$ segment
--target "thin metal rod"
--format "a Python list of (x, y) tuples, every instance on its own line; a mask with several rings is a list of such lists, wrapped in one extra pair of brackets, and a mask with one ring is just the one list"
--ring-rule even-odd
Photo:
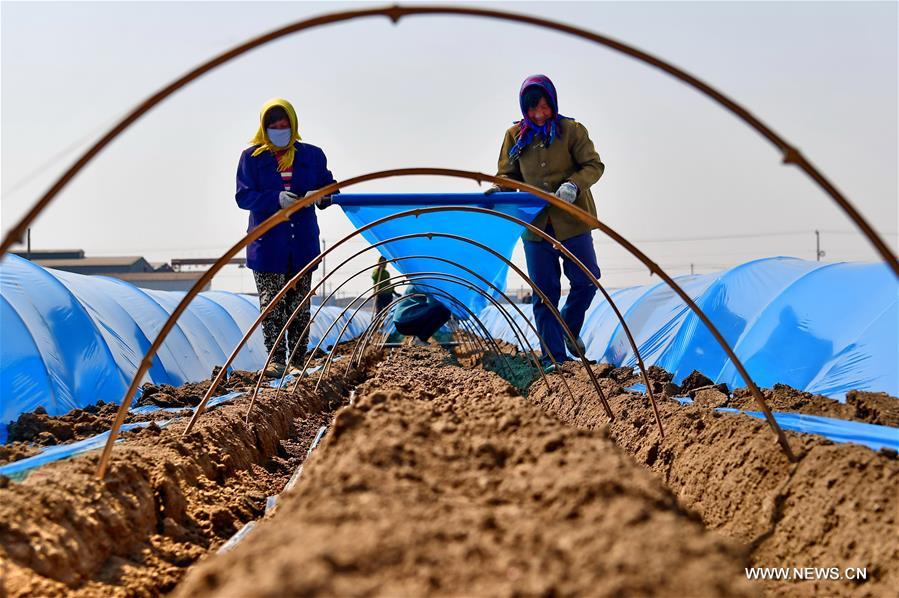
[[(381, 245), (403, 240), (405, 236), (400, 236), (382, 240), (359, 251), (346, 259), (319, 281), (307, 294), (292, 313), (280, 331), (268, 355), (265, 363), (259, 374), (246, 416), (248, 418), (253, 404), (261, 386), (265, 371), (272, 359), (273, 355), (291, 324), (310, 297), (316, 295), (319, 287), (325, 284), (326, 280), (337, 272), (349, 262), (364, 253)], [(532, 329), (537, 336), (541, 343), (545, 344), (541, 335), (516, 304), (498, 287), (476, 272), (453, 260), (436, 256), (412, 255), (386, 259), (388, 264), (410, 259), (429, 259), (446, 263), (458, 268), (475, 277), (503, 297), (509, 304), (513, 306)], [(313, 321), (327, 301), (352, 279), (369, 270), (369, 266), (358, 271), (342, 282), (327, 296), (312, 315), (300, 335), (300, 340), (305, 336)], [(184, 434), (189, 434), (197, 417), (203, 412), (205, 405), (217, 387), (215, 379), (207, 390), (203, 398), (196, 408), (191, 421), (185, 429)], [(534, 352), (526, 336), (517, 325), (514, 319), (503, 313), (513, 330), (517, 329), (520, 335), (522, 348), (526, 343), (532, 354)], [(375, 289), (375, 284), (348, 303), (335, 321), (343, 316), (350, 306), (354, 306), (362, 295)], [(549, 393), (552, 394), (552, 389), (545, 377), (545, 373), (538, 363), (536, 367), (546, 383)], [(482, 294), (491, 301), (501, 310), (499, 303), (476, 287), (472, 286), (473, 290)], [(286, 368), (281, 377), (277, 388), (279, 393), (283, 385), (286, 374)], [(299, 347), (297, 342), (287, 360), (289, 364)], [(309, 357), (300, 374), (304, 373), (311, 361)], [(278, 301), (285, 295), (280, 292), (272, 302)], [(573, 395), (563, 377), (563, 382), (573, 400)], [(355, 357), (356, 353), (354, 348), (353, 357), (350, 363), (356, 363)], [(554, 365), (558, 365), (554, 358), (550, 356)], [(230, 363), (226, 363), (223, 368), (227, 369)], [(288, 281), (285, 286), (290, 285), (292, 281)], [(312, 351), (310, 355), (314, 355), (316, 351)], [(464, 281), (461, 277), (454, 277)], [(238, 354), (236, 349), (233, 354)]]
[[(480, 294), (493, 304), (499, 307), (499, 302), (481, 289), (465, 279), (454, 275), (437, 272), (429, 272), (425, 273), (416, 273), (402, 274), (397, 276), (389, 277), (386, 281), (392, 281), (395, 279), (403, 279), (393, 284), (387, 286), (391, 290), (397, 286), (405, 285), (407, 280), (411, 280), (412, 275), (417, 277), (427, 273), (429, 279), (439, 279), (464, 286)], [(356, 297), (353, 301), (348, 303), (341, 313), (334, 319), (331, 325), (325, 332), (322, 339), (316, 347), (316, 350), (330, 332), (335, 324), (341, 319), (351, 306), (354, 306), (359, 298), (374, 290), (379, 284), (375, 284)], [(433, 259), (451, 264), (464, 270), (469, 271), (467, 268), (450, 260), (445, 259), (432, 256), (422, 256), (414, 255), (412, 256), (404, 256), (388, 259), (386, 263), (390, 263), (410, 259)], [(494, 285), (482, 277), (473, 272), (470, 273), (476, 276), (504, 297), (508, 299), (506, 295)], [(338, 289), (357, 276), (371, 269), (366, 267), (348, 278), (338, 286)], [(299, 312), (299, 307), (292, 314), (281, 330), (282, 335)], [(337, 343), (343, 335), (350, 322), (353, 318), (349, 318), (338, 336)], [(526, 343), (530, 346), (525, 335), (519, 329), (518, 330), (520, 334), (519, 338), (522, 339), (522, 347)], [(323, 368), (322, 373), (323, 374), (330, 370), (330, 359), (326, 361), (326, 367)], [(291, 352), (291, 358), (287, 361), (291, 361), (292, 357), (299, 348), (298, 342)], [(310, 365), (311, 357), (308, 357), (302, 371), (305, 372), (306, 368)], [(514, 320), (504, 313), (511, 326), (515, 326)], [(549, 384), (544, 375), (544, 380), (549, 391), (552, 392), (551, 386)], [(284, 379), (283, 373), (278, 387), (279, 392)], [(261, 375), (257, 383), (257, 391), (261, 383)], [(397, 239), (387, 239), (385, 243), (392, 242)], [(330, 276), (339, 270), (335, 269), (327, 276)], [(510, 375), (514, 376), (514, 372), (510, 369)], [(541, 374), (543, 374), (542, 369), (537, 366)], [(315, 348), (310, 354), (315, 355)], [(253, 402), (251, 398), (251, 407)], [(367, 299), (369, 300), (376, 295)], [(256, 397), (254, 392), (253, 398)], [(332, 293), (336, 292), (336, 288)], [(472, 314), (471, 310), (467, 310)], [(360, 309), (360, 306), (355, 309)], [(353, 353), (355, 357), (355, 350)]]
[(65, 186), (98, 154), (113, 140), (152, 108), (189, 83), (221, 65), (253, 49), (290, 34), (329, 24), (374, 16), (386, 16), (395, 24), (404, 16), (423, 15), (447, 15), (480, 17), (527, 24), (564, 33), (600, 44), (652, 66), (692, 87), (722, 106), (758, 132), (781, 152), (783, 164), (795, 164), (828, 194), (865, 235), (899, 278), (899, 263), (889, 247), (846, 197), (813, 165), (797, 149), (745, 108), (716, 89), (683, 70), (657, 57), (615, 39), (583, 29), (533, 16), (480, 8), (440, 6), (395, 6), (334, 13), (299, 21), (249, 40), (219, 55), (191, 70), (145, 100), (129, 112), (69, 167), (6, 235), (0, 245), (0, 257), (6, 253), (11, 245), (20, 240), (36, 217)]
[(462, 329), (457, 319), (453, 316), (449, 323), (452, 338), (457, 338), (464, 342), (459, 343), (461, 346), (461, 356), (468, 358), (471, 357), (479, 359), (483, 356), (476, 347), (470, 344), (466, 345), (464, 341), (467, 337), (467, 336)]
[[(386, 313), (379, 314), (378, 320), (372, 323), (369, 330), (374, 331), (386, 326), (387, 334), (381, 336), (388, 337), (389, 335), (390, 326), (386, 324), (386, 320), (401, 302), (404, 297), (400, 297), (390, 303), (390, 313)], [(365, 350), (370, 339), (364, 334), (360, 337), (360, 341), (356, 346), (350, 362), (360, 364)], [(466, 327), (465, 331), (466, 335), (473, 340), (472, 347), (484, 354), (488, 351), (481, 336), (473, 334)], [(348, 375), (349, 371), (349, 366), (345, 371), (344, 376)], [(379, 349), (383, 348), (379, 345)]]
[[(410, 256), (402, 256), (395, 258), (387, 259), (385, 263), (393, 263), (410, 259), (431, 259), (444, 262), (464, 270), (475, 276), (484, 283), (488, 285), (494, 290), (505, 297), (507, 297), (500, 289), (476, 273), (455, 261), (433, 256), (416, 255)], [(326, 278), (330, 276), (336, 272), (348, 262), (361, 254), (380, 245), (390, 243), (403, 238), (401, 237), (396, 237), (381, 241), (358, 252), (343, 262), (323, 279), (319, 284), (324, 284)], [(335, 321), (343, 316), (348, 310), (352, 306), (365, 294), (374, 291), (378, 284), (375, 284), (348, 303)], [(336, 292), (351, 280), (363, 273), (368, 271), (371, 267), (366, 267), (350, 276), (341, 283), (337, 288), (332, 291), (332, 295)], [(289, 325), (296, 317), (299, 312), (298, 307), (290, 316), (285, 324), (282, 328), (281, 333), (278, 338), (282, 338)], [(287, 361), (291, 362), (299, 346), (295, 345)], [(489, 300), (493, 299), (479, 289), (469, 285), (477, 292), (484, 295)], [(309, 365), (310, 361), (308, 358), (303, 369)], [(391, 277), (386, 280), (392, 280), (397, 277)], [(305, 334), (305, 328), (303, 334), (300, 335), (301, 339)], [(282, 375), (282, 382), (285, 376)], [(260, 384), (262, 377), (260, 374)], [(456, 277), (463, 281), (460, 277)], [(329, 327), (328, 331), (332, 330)], [(310, 325), (312, 320), (310, 318)]]
[[(471, 345), (474, 349), (484, 355), (488, 353), (487, 348), (481, 335), (474, 334), (469, 328), (463, 326), (464, 334), (475, 341)], [(350, 364), (354, 362), (360, 363), (370, 338), (366, 338), (363, 334), (362, 341), (357, 345), (356, 350), (360, 351), (358, 358), (355, 350)], [(378, 326), (371, 329), (377, 329), (384, 325), (386, 319), (391, 314), (386, 314), (378, 320)], [(401, 303), (403, 297), (400, 297), (390, 304), (391, 312)], [(348, 375), (349, 369), (349, 365), (344, 375)], [(457, 320), (458, 324), (465, 320)], [(382, 349), (381, 345), (378, 350)]]
[(614, 421), (614, 416), (598, 381), (577, 341), (577, 336), (573, 334), (556, 307), (545, 294), (524, 271), (500, 253), (486, 245), (459, 235), (437, 232), (413, 234), (408, 237), (417, 236), (438, 237), (452, 239), (470, 244), (494, 256), (516, 272), (532, 289), (549, 309), (560, 324), (565, 334), (569, 338), (591, 381), (610, 420)]

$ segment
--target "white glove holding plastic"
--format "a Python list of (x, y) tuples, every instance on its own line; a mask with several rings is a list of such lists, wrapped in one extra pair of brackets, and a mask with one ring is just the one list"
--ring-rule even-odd
[(282, 191), (279, 195), (279, 204), (281, 209), (284, 209), (292, 205), (297, 201), (298, 197), (297, 195), (291, 192), (287, 191)]
[[(322, 196), (314, 202), (315, 207), (324, 208), (330, 206), (332, 202), (331, 196)], [(319, 191), (317, 189), (308, 191), (303, 197), (306, 198)]]
[(569, 181), (562, 184), (555, 193), (557, 197), (569, 203), (574, 203), (577, 197), (578, 191), (578, 187), (572, 182)]

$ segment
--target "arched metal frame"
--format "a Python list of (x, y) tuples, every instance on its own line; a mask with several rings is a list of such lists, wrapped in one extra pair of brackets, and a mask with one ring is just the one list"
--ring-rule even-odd
[[(610, 420), (614, 420), (614, 416), (597, 379), (586, 357), (577, 342), (577, 336), (573, 334), (556, 307), (526, 273), (499, 252), (479, 242), (457, 235), (438, 232), (429, 232), (425, 233), (413, 233), (392, 238), (392, 241), (421, 237), (431, 238), (436, 237), (451, 239), (472, 245), (492, 255), (507, 265), (521, 278), (527, 283), (549, 309), (562, 328), (563, 332), (572, 341), (572, 345), (577, 349), (577, 358), (580, 359), (591, 381)], [(400, 217), (417, 212), (425, 213), (429, 208), (424, 208), (394, 214), (393, 217)], [(361, 231), (364, 227), (357, 230), (357, 232), (341, 240), (345, 241)], [(303, 273), (302, 271), (294, 277), (298, 280)], [(292, 278), (287, 284), (295, 284)], [(339, 244), (334, 244), (330, 249), (336, 248)], [(371, 222), (367, 227), (376, 224)], [(324, 259), (320, 255), (317, 259)], [(391, 218), (387, 217), (381, 221)]]
[[(495, 352), (499, 353), (499, 347), (496, 345), (495, 340), (477, 316), (471, 309), (456, 298), (446, 293), (442, 293), (454, 304), (463, 309), (482, 329), (484, 333), (483, 337), (485, 341), (493, 345)], [(374, 296), (373, 294), (363, 302), (345, 322), (335, 343), (339, 343), (348, 326), (360, 309), (364, 308), (365, 306)], [(322, 338), (317, 344), (312, 353), (319, 349), (325, 337), (333, 328), (340, 319), (336, 317), (329, 326)], [(321, 369), (321, 373), (324, 374), (330, 363), (333, 353), (331, 352), (326, 360), (326, 368)], [(391, 289), (397, 286), (404, 286), (407, 282), (400, 282), (390, 286)], [(305, 372), (311, 362), (308, 358), (303, 369)], [(422, 287), (428, 287), (440, 290), (439, 288), (432, 285), (423, 284)], [(514, 373), (507, 361), (505, 362), (511, 374)], [(341, 314), (341, 317), (348, 310), (348, 306)], [(299, 380), (297, 379), (294, 386), (294, 391)], [(371, 323), (366, 331), (371, 330)], [(405, 278), (406, 275), (399, 275)], [(399, 278), (399, 276), (390, 278)], [(316, 384), (316, 389), (318, 388), (318, 384)]]
[[(536, 359), (536, 352), (524, 332), (514, 319), (508, 313), (499, 301), (463, 277), (446, 273), (411, 272), (390, 278), (415, 277), (430, 274), (429, 279), (441, 280), (462, 285), (480, 294), (498, 309), (512, 329), (514, 334), (521, 342), (521, 347), (527, 347), (526, 351), (533, 356), (533, 363), (546, 382), (542, 367)], [(519, 312), (523, 316), (522, 312), (506, 293), (479, 275), (456, 262), (435, 256), (403, 256), (387, 262), (398, 261), (405, 259), (431, 259), (447, 263), (462, 269), (478, 278), (496, 292)], [(524, 318), (525, 322), (539, 339), (542, 338), (533, 323)], [(463, 319), (459, 319), (457, 323), (463, 326), (468, 323)], [(552, 393), (552, 389), (547, 382), (548, 392)], [(355, 358), (357, 350), (352, 353)], [(355, 359), (356, 364), (360, 360)], [(343, 330), (340, 335), (342, 338)]]
[[(309, 273), (330, 253), (352, 238), (367, 230), (392, 220), (409, 216), (417, 216), (425, 213), (452, 210), (452, 206), (438, 206), (430, 208), (418, 208), (389, 215), (361, 227), (340, 240), (314, 259), (285, 283), (284, 287), (274, 296), (269, 305), (265, 307), (239, 343), (234, 349), (225, 364), (219, 371), (196, 409), (183, 434), (189, 434), (210, 398), (224, 378), (228, 366), (235, 358), (252, 333), (266, 316), (272, 311), (299, 279)], [(549, 307), (553, 315), (578, 351), (578, 356), (585, 368), (610, 420), (614, 419), (611, 409), (597, 380), (585, 356), (576, 342), (576, 338), (566, 324), (555, 306), (548, 302), (545, 295), (524, 272), (504, 256), (484, 245), (460, 236), (441, 233), (413, 233), (379, 241), (358, 251), (339, 264), (331, 273), (335, 272), (348, 262), (373, 248), (389, 243), (414, 238), (439, 236), (449, 238), (473, 245), (493, 255), (515, 271)], [(478, 211), (522, 223), (522, 221), (500, 212), (479, 208)], [(312, 294), (324, 283), (324, 279), (313, 288), (307, 294), (300, 303), (301, 306), (311, 299)], [(266, 225), (266, 220), (247, 235), (249, 235)], [(651, 388), (647, 387), (654, 406)], [(295, 317), (299, 310), (295, 310), (290, 319)], [(303, 370), (309, 366), (308, 359)], [(279, 340), (285, 331), (282, 329)], [(556, 240), (543, 233), (549, 239)], [(658, 421), (661, 429), (661, 421), (659, 417)], [(553, 364), (557, 362), (552, 358)]]
[(651, 383), (641, 355), (629, 326), (611, 296), (593, 273), (560, 241), (534, 225), (508, 214), (484, 208), (472, 206), (436, 206), (425, 209), (428, 213), (446, 211), (457, 211), (488, 214), (508, 220), (521, 226), (550, 244), (584, 273), (601, 293), (611, 307), (623, 329), (634, 354), (641, 372), (660, 432), (660, 436), (664, 437), (664, 431)]
[(54, 183), (4, 238), (0, 246), (0, 257), (6, 253), (11, 245), (23, 237), (28, 226), (73, 177), (113, 140), (139, 118), (182, 87), (219, 66), (253, 49), (290, 34), (329, 24), (374, 16), (387, 16), (395, 25), (402, 17), (420, 15), (446, 15), (478, 17), (527, 24), (572, 35), (612, 49), (656, 68), (687, 84), (725, 108), (759, 133), (782, 153), (783, 163), (796, 165), (828, 194), (865, 235), (899, 278), (899, 263), (891, 250), (847, 198), (791, 144), (742, 106), (719, 91), (685, 71), (661, 59), (620, 41), (576, 27), (536, 17), (501, 11), (468, 7), (426, 6), (395, 6), (334, 13), (300, 21), (254, 38), (198, 66), (163, 88), (130, 111), (102, 137), (82, 154)]
[[(413, 280), (418, 281), (414, 277), (419, 276), (426, 279), (432, 279), (445, 280), (449, 282), (454, 282), (468, 287), (482, 295), (494, 304), (499, 305), (497, 301), (483, 290), (479, 288), (466, 279), (445, 273), (435, 272), (429, 272), (425, 273), (416, 273), (402, 274), (392, 277), (387, 280), (399, 279), (403, 279), (388, 286), (391, 288), (408, 284), (408, 281)], [(419, 287), (431, 288), (435, 289), (440, 295), (445, 296), (451, 301), (460, 306), (480, 327), (482, 331), (480, 337), (488, 342), (493, 344), (495, 352), (503, 357), (504, 361), (512, 374), (514, 373), (507, 361), (487, 329), (480, 320), (478, 316), (456, 298), (446, 293), (441, 289), (432, 285), (415, 282)], [(355, 305), (358, 298), (370, 292), (374, 286), (361, 294), (343, 310), (339, 316), (335, 318), (325, 333), (324, 338), (339, 320), (348, 310), (350, 306), (354, 306), (355, 310), (353, 314), (344, 324), (335, 343), (335, 347), (339, 342), (356, 313), (366, 305), (375, 295), (370, 296), (358, 306)], [(375, 324), (379, 321), (386, 317), (389, 310), (385, 308), (382, 312), (373, 317), (372, 321), (363, 336), (366, 336), (378, 328)], [(321, 382), (323, 376), (329, 367), (333, 356), (333, 350), (329, 355), (320, 373), (316, 386), (316, 390)], [(251, 398), (246, 416), (248, 418), (256, 399), (261, 382), (261, 376)], [(192, 421), (193, 421), (200, 415), (205, 404), (205, 399), (195, 408), (195, 412)], [(363, 343), (359, 342), (354, 350), (348, 364), (347, 373), (348, 373), (350, 365), (354, 362), (357, 349)], [(538, 370), (544, 381), (550, 393), (554, 392), (538, 364)], [(564, 380), (563, 381), (568, 392), (574, 401), (573, 393)], [(305, 372), (310, 364), (310, 360), (308, 358), (302, 369)], [(299, 382), (299, 377), (294, 383), (292, 391), (296, 391), (296, 387)], [(312, 355), (320, 346), (322, 341), (320, 341), (312, 351)], [(388, 307), (398, 304), (401, 297), (397, 300), (392, 302)], [(292, 319), (299, 312), (295, 310), (291, 317)], [(506, 314), (509, 321), (514, 325), (514, 321)], [(406, 256), (406, 259), (411, 259), (418, 256)], [(283, 375), (282, 382), (278, 384), (279, 391), (283, 383)], [(526, 336), (522, 333), (522, 338), (527, 342)], [(289, 321), (282, 329), (286, 329), (289, 324)], [(186, 429), (184, 433), (186, 434), (190, 431)], [(471, 331), (467, 331), (477, 338)], [(366, 271), (371, 268), (367, 268), (361, 272)], [(482, 350), (486, 352), (486, 348)]]
[[(436, 272), (416, 273), (407, 273), (389, 277), (384, 282), (391, 282), (386, 288), (392, 290), (398, 286), (402, 286), (407, 283), (403, 280), (411, 280), (411, 277), (423, 274), (430, 274), (429, 279), (443, 280), (463, 286), (481, 295), (490, 302), (501, 309), (499, 302), (483, 290), (464, 278), (457, 276)], [(325, 333), (327, 335), (333, 327), (347, 312), (351, 306), (355, 307), (355, 303), (363, 296), (373, 292), (378, 285), (376, 284), (367, 289), (361, 293), (341, 311), (338, 317), (336, 317)], [(503, 312), (504, 316), (513, 328), (513, 332), (522, 342), (522, 346), (530, 345), (526, 337), (514, 321), (507, 313)], [(386, 263), (401, 261), (407, 259), (417, 259), (428, 258), (446, 262), (456, 265), (450, 260), (444, 260), (440, 258), (430, 258), (430, 256), (404, 256), (397, 258), (389, 259)], [(345, 323), (338, 336), (335, 345), (339, 343), (353, 318), (351, 317)], [(360, 274), (369, 271), (370, 267), (356, 273), (344, 281), (340, 286), (342, 286)], [(285, 330), (300, 311), (296, 310), (288, 320), (284, 327)], [(375, 297), (376, 293), (371, 295), (356, 308), (357, 311), (367, 303), (370, 299)], [(303, 371), (305, 371), (311, 363), (311, 355), (304, 364)], [(330, 366), (332, 352), (326, 361), (328, 368), (323, 369), (323, 374)], [(293, 355), (298, 349), (299, 340), (290, 354)], [(547, 383), (548, 391), (553, 391), (547, 381)], [(392, 281), (396, 279), (403, 279), (393, 284)], [(542, 374), (542, 369), (537, 363), (537, 367)], [(317, 344), (316, 349), (321, 345), (322, 340)], [(470, 309), (468, 311), (469, 315), (474, 315)], [(314, 356), (315, 349), (311, 352)], [(476, 315), (474, 317), (481, 321)], [(533, 353), (533, 349), (531, 346), (531, 353)], [(503, 297), (507, 297), (503, 292)], [(491, 334), (491, 340), (494, 340)], [(462, 303), (456, 301), (454, 303)], [(480, 325), (485, 328), (482, 323)]]
[[(349, 262), (367, 251), (375, 248), (380, 245), (390, 243), (396, 240), (396, 238), (381, 241), (360, 251), (348, 258), (322, 278), (316, 286), (310, 289), (309, 293), (288, 318), (281, 330), (275, 342), (274, 347), (276, 348), (283, 338), (289, 326), (299, 314), (307, 298), (310, 298), (316, 294), (318, 288), (325, 284), (327, 279), (339, 272), (341, 268)], [(386, 263), (393, 263), (410, 259), (430, 259), (443, 262), (458, 268), (476, 277), (484, 283), (488, 285), (495, 291), (511, 303), (507, 295), (497, 287), (473, 271), (455, 261), (435, 256), (415, 255), (409, 256), (401, 256), (396, 258), (386, 259)], [(368, 272), (372, 267), (367, 266), (347, 278), (333, 289), (329, 295), (325, 297), (317, 309), (315, 313), (311, 315), (309, 322), (300, 335), (300, 341), (311, 327), (311, 323), (326, 303), (332, 297), (345, 285), (351, 280), (364, 273)], [(376, 285), (374, 285), (362, 293), (360, 293), (352, 302), (348, 303), (335, 321), (343, 316), (351, 306), (355, 306), (357, 301), (365, 294), (373, 291)], [(288, 363), (292, 363), (294, 355), (300, 349), (298, 340), (288, 357)], [(490, 301), (494, 301), (492, 297), (485, 293), (480, 288), (470, 285), (474, 291), (483, 295)], [(521, 335), (516, 334), (522, 341), (521, 346), (530, 345), (522, 331)], [(262, 371), (264, 372), (271, 360), (274, 352), (271, 350)], [(205, 400), (214, 393), (215, 389), (211, 384), (204, 398)], [(302, 370), (305, 371), (311, 363), (311, 355), (304, 364)], [(514, 320), (506, 315), (507, 319), (511, 326), (518, 327)], [(261, 373), (257, 382), (257, 389), (260, 387), (263, 376)], [(390, 280), (398, 277), (391, 277), (387, 280)], [(310, 354), (312, 355), (316, 354), (314, 350)], [(285, 286), (289, 285), (291, 281), (288, 281)], [(338, 338), (342, 338), (342, 332)], [(205, 405), (205, 401), (200, 403)], [(332, 329), (329, 327), (328, 332)], [(460, 277), (456, 277), (463, 281)], [(242, 344), (246, 342), (242, 340)]]
[[(509, 371), (510, 376), (514, 376), (514, 371), (487, 328), (476, 314), (467, 306), (458, 299), (439, 287), (418, 281), (412, 285), (424, 289), (431, 289), (430, 294), (445, 298), (468, 313), (472, 321), (480, 327), (482, 338), (493, 347), (492, 351), (503, 358), (504, 363)], [(377, 328), (373, 325), (377, 321), (383, 321), (386, 316), (379, 313), (377, 318), (373, 319), (362, 336), (363, 341), (357, 347), (361, 345), (364, 349), (370, 336)], [(333, 355), (333, 351), (327, 357), (316, 384), (316, 390), (321, 382), (323, 376), (329, 369)], [(391, 302), (388, 306), (398, 305), (405, 298), (416, 296), (427, 296), (428, 293), (420, 292), (400, 296)], [(390, 288), (407, 285), (413, 275), (401, 275), (392, 278), (404, 278), (404, 280), (391, 284)], [(358, 311), (357, 309), (350, 316), (344, 324), (337, 338), (338, 343)], [(376, 296), (372, 295), (366, 298), (360, 306), (363, 307)], [(439, 273), (420, 273), (432, 275), (423, 279), (440, 280), (434, 275)], [(347, 374), (352, 364), (352, 357), (347, 366)], [(295, 390), (299, 380), (295, 380), (294, 385)], [(353, 356), (357, 352), (354, 347)], [(336, 323), (337, 319), (332, 324)]]
[[(502, 310), (498, 301), (492, 297), (487, 292), (461, 277), (438, 272), (415, 272), (397, 275), (387, 280), (402, 279), (394, 283), (390, 283), (387, 288), (391, 289), (408, 284), (416, 288), (430, 288), (440, 292), (434, 292), (438, 296), (445, 296), (454, 303), (464, 308), (478, 325), (494, 347), (494, 351), (503, 358), (509, 370), (510, 376), (514, 378), (514, 372), (492, 335), (477, 315), (460, 301), (439, 287), (421, 282), (423, 280), (432, 280), (448, 282), (459, 285), (474, 291), (485, 297), (493, 305)], [(538, 373), (546, 384), (548, 391), (552, 393), (552, 388), (539, 364), (532, 347), (529, 353)], [(514, 320), (503, 310), (503, 315), (513, 328), (517, 337), (529, 346), (531, 345), (519, 327), (516, 332)], [(348, 317), (335, 342), (339, 343), (349, 325), (357, 312)], [(329, 370), (333, 355), (333, 351), (327, 358), (316, 387), (320, 384), (322, 376)], [(365, 333), (368, 340), (377, 328), (374, 325), (375, 317)], [(368, 341), (364, 340), (358, 344), (360, 359), (363, 354)], [(362, 303), (363, 306), (377, 295), (373, 294)], [(347, 373), (353, 363), (352, 358), (347, 368)]]
[[(280, 343), (290, 325), (299, 314), (306, 301), (305, 298), (290, 315), (275, 341), (273, 349), (269, 351), (266, 361), (258, 377), (252, 398), (257, 395), (263, 379), (265, 371), (272, 360), (275, 350)], [(368, 266), (350, 276), (338, 285), (324, 298), (310, 318), (300, 335), (300, 339), (304, 338), (311, 327), (312, 322), (331, 298), (348, 282), (358, 276), (368, 271), (372, 268)], [(343, 263), (323, 277), (315, 287), (310, 289), (306, 297), (313, 297), (319, 288), (349, 260), (345, 260)], [(341, 318), (351, 306), (359, 308), (356, 304), (364, 293), (354, 298), (339, 315), (337, 319)], [(216, 391), (212, 384), (198, 406), (205, 405), (209, 398)], [(292, 363), (295, 354), (299, 347), (299, 339), (288, 357), (287, 362)], [(277, 387), (280, 391), (287, 373), (286, 368)], [(310, 363), (308, 358), (302, 369), (304, 374)], [(246, 342), (245, 338), (240, 341), (241, 348)], [(387, 260), (391, 263), (396, 260)], [(285, 285), (290, 285), (290, 280)], [(359, 252), (352, 257), (358, 256)], [(314, 350), (311, 355), (315, 354)]]
[[(675, 281), (659, 266), (641, 251), (613, 229), (593, 216), (536, 187), (510, 179), (469, 171), (434, 168), (407, 168), (370, 173), (327, 185), (285, 209), (280, 210), (254, 228), (219, 258), (197, 281), (175, 308), (142, 359), (117, 414), (98, 464), (97, 475), (100, 480), (104, 477), (116, 436), (122, 425), (140, 381), (152, 363), (152, 359), (178, 319), (193, 299), (221, 268), (243, 248), (282, 222), (286, 222), (294, 212), (312, 205), (321, 198), (332, 194), (340, 189), (367, 181), (396, 176), (444, 176), (469, 179), (478, 182), (490, 182), (529, 193), (570, 214), (594, 228), (598, 228), (642, 262), (653, 273), (659, 276), (679, 296), (704, 324), (731, 360), (752, 393), (787, 458), (793, 462), (797, 460), (781, 428), (774, 418), (761, 392), (725, 339), (707, 316)], [(378, 220), (358, 229), (358, 233), (390, 219)], [(340, 244), (335, 244), (318, 257), (321, 258)], [(313, 262), (306, 266), (310, 272)]]

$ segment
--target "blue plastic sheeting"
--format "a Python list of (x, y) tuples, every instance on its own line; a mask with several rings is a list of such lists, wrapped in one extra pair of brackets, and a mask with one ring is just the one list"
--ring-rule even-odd
[[(546, 203), (530, 194), (505, 192), (486, 197), (482, 194), (375, 194), (363, 195), (343, 194), (336, 196), (334, 202), (340, 205), (351, 222), (358, 228), (390, 215), (416, 208), (436, 206), (472, 206), (488, 208), (530, 223)], [(494, 215), (455, 211), (446, 211), (414, 216), (401, 217), (378, 225), (361, 234), (370, 243), (408, 234), (432, 232), (447, 233), (466, 237), (483, 244), (509, 259), (524, 227)], [(419, 237), (380, 245), (378, 249), (388, 259), (404, 256), (429, 255), (446, 258), (461, 263), (504, 291), (508, 267), (502, 260), (478, 247), (455, 239)], [(441, 272), (461, 277), (495, 297), (500, 296), (476, 277), (452, 265), (432, 259), (410, 259), (392, 263), (403, 274), (418, 272)], [(428, 283), (448, 292), (477, 313), (487, 304), (487, 300), (474, 291), (447, 280), (427, 280)], [(445, 300), (440, 300), (460, 318), (466, 319), (470, 316), (461, 308)]]
[[(88, 276), (46, 269), (11, 254), (0, 261), (0, 443), (6, 440), (6, 423), (41, 406), (52, 416), (101, 401), (120, 402), (142, 358), (184, 293), (144, 290), (117, 279), (100, 276)], [(142, 383), (178, 385), (208, 378), (214, 367), (221, 365), (259, 314), (258, 299), (221, 291), (202, 292), (189, 306), (165, 340)], [(255, 371), (263, 366), (267, 354), (260, 329), (256, 330), (236, 359), (232, 367)], [(310, 328), (310, 347), (314, 346), (343, 308), (328, 306), (323, 309)], [(356, 337), (371, 323), (368, 311), (357, 313), (342, 340)], [(325, 340), (325, 348), (332, 344), (352, 312), (344, 314)]]
[[(154, 405), (147, 405), (143, 406), (130, 408), (129, 412), (133, 414), (143, 414), (159, 412), (175, 413), (189, 409), (193, 410), (193, 408), (188, 406), (176, 407), (162, 407)], [(235, 391), (224, 395), (211, 398), (207, 403), (205, 407), (207, 411), (216, 406), (233, 401), (236, 398), (244, 395), (245, 393), (241, 391)]]
[[(854, 443), (863, 445), (875, 450), (887, 448), (899, 451), (899, 429), (890, 427), (804, 414), (775, 412), (774, 416), (782, 428), (798, 432), (821, 435), (839, 443)], [(765, 420), (763, 412), (747, 411), (741, 411), (730, 408), (719, 408), (715, 411), (727, 413), (742, 413), (755, 418)]]
[[(769, 387), (778, 382), (805, 391), (844, 400), (846, 392), (853, 389), (899, 394), (899, 311), (896, 304), (899, 285), (891, 271), (883, 264), (842, 263), (824, 264), (791, 258), (779, 257), (753, 261), (722, 272), (675, 279), (715, 324), (758, 384)], [(658, 365), (673, 373), (675, 382), (680, 382), (695, 369), (731, 388), (746, 386), (734, 366), (702, 323), (665, 284), (619, 289), (611, 294), (630, 327), (646, 365)], [(599, 293), (586, 316), (581, 336), (587, 347), (586, 357), (618, 365), (636, 366), (636, 358), (614, 312)], [(514, 333), (494, 307), (487, 307), (480, 316), (493, 336), (515, 343)], [(523, 326), (535, 347), (537, 337)], [(532, 317), (530, 306), (521, 306), (528, 317)]]

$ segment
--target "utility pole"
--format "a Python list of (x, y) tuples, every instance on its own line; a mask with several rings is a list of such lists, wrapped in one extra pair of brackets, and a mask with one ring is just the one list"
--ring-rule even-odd
[(820, 239), (820, 231), (815, 229), (816, 243), (816, 261), (821, 261), (821, 258), (825, 256), (825, 251), (821, 250)]
[(690, 274), (693, 275), (694, 275), (694, 265), (692, 262), (690, 265)]

